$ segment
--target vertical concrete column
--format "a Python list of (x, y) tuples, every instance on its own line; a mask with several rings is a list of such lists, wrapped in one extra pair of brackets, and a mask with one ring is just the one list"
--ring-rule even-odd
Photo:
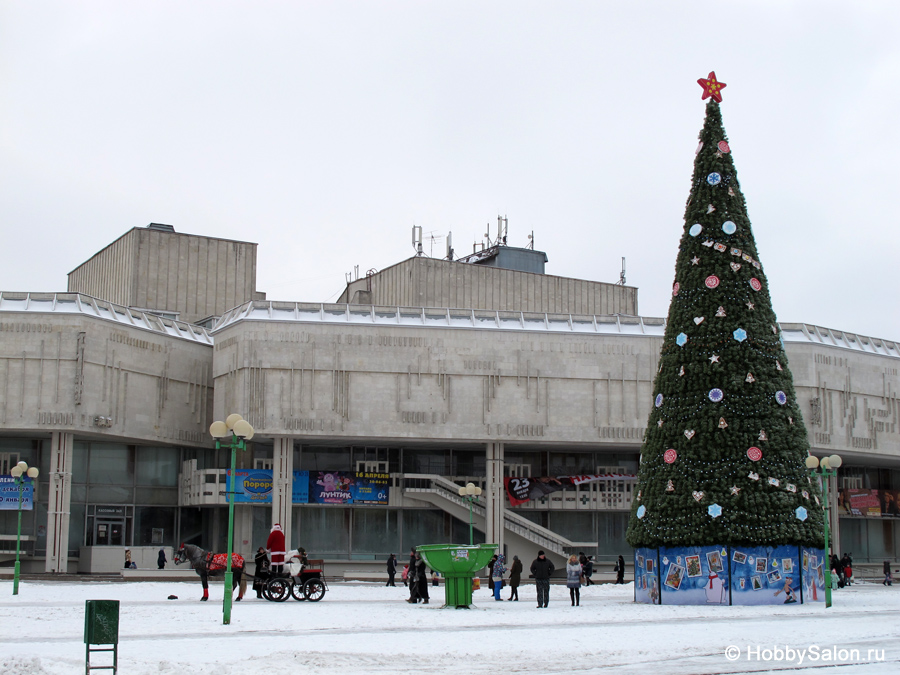
[(73, 448), (74, 444), (74, 434), (65, 432), (52, 432), (51, 437), (50, 470), (47, 508), (48, 514), (45, 571), (49, 573), (66, 573), (68, 569), (68, 547), (70, 520)]
[(288, 437), (275, 437), (273, 445), (273, 483), (272, 524), (280, 523), (285, 534), (287, 551), (294, 547), (291, 542), (292, 520), (292, 489), (293, 467), (293, 439)]
[(504, 474), (504, 443), (486, 443), (486, 486), (483, 494), (486, 510), (485, 536), (487, 543), (498, 543), (500, 552), (504, 552), (505, 530), (504, 524), (506, 499), (503, 482)]

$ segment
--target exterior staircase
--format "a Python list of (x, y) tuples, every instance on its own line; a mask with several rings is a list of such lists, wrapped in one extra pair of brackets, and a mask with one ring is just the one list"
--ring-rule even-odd
[[(432, 504), (464, 522), (469, 521), (469, 502), (461, 497), (458, 493), (460, 485), (441, 476), (430, 474), (408, 474), (403, 474), (403, 491), (405, 495)], [(597, 542), (579, 542), (573, 541), (535, 523), (506, 508), (504, 518), (504, 525), (507, 536), (519, 537), (533, 545), (563, 557), (587, 548), (597, 548)], [(476, 528), (485, 531), (485, 507), (477, 503), (472, 506), (472, 516)]]

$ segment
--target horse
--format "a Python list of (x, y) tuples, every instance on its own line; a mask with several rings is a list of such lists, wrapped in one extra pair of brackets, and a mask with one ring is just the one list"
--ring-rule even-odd
[[(207, 601), (209, 596), (208, 589), (208, 577), (213, 576), (223, 576), (225, 572), (227, 563), (227, 553), (211, 553), (195, 545), (183, 543), (174, 556), (175, 565), (188, 562), (200, 577), (203, 588), (203, 596), (200, 601)], [(231, 562), (233, 575), (231, 592), (240, 583), (239, 595), (236, 601), (240, 601), (243, 597), (245, 586), (242, 580), (244, 565), (244, 558), (239, 554), (233, 552)]]

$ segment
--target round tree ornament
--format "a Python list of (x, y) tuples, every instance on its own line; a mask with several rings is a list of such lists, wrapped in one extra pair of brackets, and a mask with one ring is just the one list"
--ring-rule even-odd
[(655, 399), (655, 407), (660, 408), (663, 403), (664, 398), (662, 394), (661, 393), (657, 394), (657, 395)]
[(674, 463), (677, 459), (677, 450), (670, 448), (664, 454), (663, 458), (666, 463), (670, 464)]
[(640, 505), (642, 506), (639, 506), (636, 512), (637, 518), (641, 519), (645, 516), (646, 512), (646, 508), (644, 505)]
[(732, 221), (728, 220), (723, 223), (722, 229), (726, 234), (730, 235), (735, 233), (737, 228), (736, 224)]
[(724, 398), (724, 393), (721, 389), (717, 388), (712, 388), (709, 392), (708, 396), (710, 400), (715, 403), (721, 402)]
[(714, 289), (719, 286), (720, 281), (718, 277), (714, 275), (711, 275), (706, 278), (705, 283), (706, 287), (710, 289)]
[(730, 151), (730, 147), (728, 143), (723, 140), (718, 142), (717, 147), (720, 152), (725, 153), (729, 153)]
[(747, 454), (748, 458), (752, 461), (760, 461), (762, 457), (762, 451), (758, 447), (752, 446), (747, 450)]
[(752, 289), (757, 292), (761, 290), (762, 286), (761, 282), (756, 278), (754, 277), (749, 280), (749, 283)]
[(711, 172), (707, 177), (707, 183), (712, 186), (718, 185), (722, 180), (721, 175), (717, 172)]
[(776, 401), (781, 405), (785, 405), (787, 401), (787, 396), (782, 390), (778, 390), (775, 395)]
[(693, 237), (698, 236), (702, 232), (703, 226), (696, 222), (689, 230), (689, 234)]

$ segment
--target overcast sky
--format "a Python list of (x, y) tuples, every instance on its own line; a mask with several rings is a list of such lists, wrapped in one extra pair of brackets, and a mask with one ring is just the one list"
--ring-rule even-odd
[(426, 253), (443, 258), (449, 231), (458, 255), (469, 254), (489, 223), (493, 238), (498, 214), (508, 216), (510, 245), (525, 247), (529, 233), (549, 258), (546, 273), (615, 283), (625, 256), (628, 284), (639, 287), (639, 312), (646, 316), (666, 316), (694, 155), (706, 107), (696, 80), (714, 70), (727, 85), (721, 110), (778, 318), (900, 341), (898, 193), (900, 189), (900, 3), (855, 1), (575, 2), (476, 1), (162, 2), (1, 0), (0, 9), (0, 208), (4, 251), (0, 290), (64, 291), (67, 273), (126, 231), (153, 222), (172, 224), (179, 232), (258, 242), (258, 288), (274, 300), (334, 301), (353, 270), (383, 269), (412, 255), (411, 227), (423, 227)]

